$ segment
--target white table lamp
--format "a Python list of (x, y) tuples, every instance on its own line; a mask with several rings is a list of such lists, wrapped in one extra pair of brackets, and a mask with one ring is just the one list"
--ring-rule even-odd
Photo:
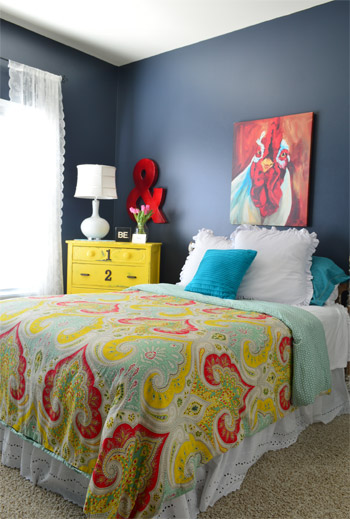
[(92, 199), (92, 215), (81, 223), (81, 232), (90, 240), (96, 240), (101, 239), (108, 234), (110, 227), (109, 223), (104, 219), (99, 216), (99, 199), (117, 199), (116, 182), (115, 178), (116, 168), (111, 166), (92, 164), (77, 165), (78, 174), (76, 190), (74, 196), (80, 198)]

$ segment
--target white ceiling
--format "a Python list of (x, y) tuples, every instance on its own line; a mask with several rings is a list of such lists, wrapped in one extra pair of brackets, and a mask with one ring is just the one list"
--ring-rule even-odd
[(6, 20), (118, 66), (122, 65), (224, 34), (325, 3), (332, 0), (0, 0), (0, 17)]

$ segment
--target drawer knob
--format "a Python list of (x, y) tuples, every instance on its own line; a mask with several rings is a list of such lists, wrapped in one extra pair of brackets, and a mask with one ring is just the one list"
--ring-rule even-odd
[(91, 250), (88, 250), (86, 253), (87, 257), (93, 257), (95, 255), (95, 251)]
[(131, 256), (130, 252), (124, 252), (123, 255), (123, 259), (129, 259)]
[(127, 278), (130, 279), (136, 279), (137, 277), (138, 276), (131, 275), (127, 275)]
[(90, 276), (90, 274), (88, 273), (80, 273), (81, 276)]

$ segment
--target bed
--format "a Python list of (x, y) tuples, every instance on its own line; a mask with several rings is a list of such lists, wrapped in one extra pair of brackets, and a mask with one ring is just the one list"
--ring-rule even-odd
[[(283, 231), (242, 226), (229, 238), (215, 236), (212, 231), (200, 230), (176, 285), (161, 284), (137, 286), (123, 292), (20, 298), (0, 302), (0, 438), (2, 449), (2, 463), (19, 468), (24, 477), (81, 505), (89, 517), (110, 518), (152, 517), (166, 519), (177, 517), (192, 519), (222, 496), (239, 488), (249, 467), (266, 451), (286, 447), (295, 441), (302, 430), (315, 421), (327, 422), (350, 410), (344, 370), (349, 360), (349, 318), (345, 308), (334, 301), (340, 285), (349, 277), (331, 262), (313, 260), (318, 241), (313, 232), (291, 230)], [(272, 260), (266, 244), (275, 251)]]

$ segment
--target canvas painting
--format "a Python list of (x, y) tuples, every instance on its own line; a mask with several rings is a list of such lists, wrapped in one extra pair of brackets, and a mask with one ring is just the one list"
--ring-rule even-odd
[(232, 224), (243, 224), (286, 226), (307, 226), (307, 220), (311, 143), (313, 113), (311, 112), (244, 122), (234, 123), (233, 158), (230, 210), (230, 220)]

